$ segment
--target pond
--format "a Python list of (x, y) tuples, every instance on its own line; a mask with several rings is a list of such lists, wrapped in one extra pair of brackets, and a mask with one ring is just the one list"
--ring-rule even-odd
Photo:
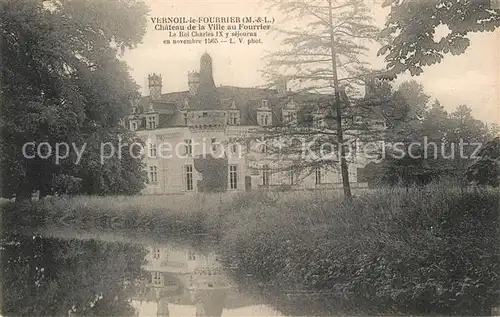
[(136, 236), (132, 238), (122, 234), (81, 232), (54, 229), (49, 232), (40, 232), (33, 234), (8, 233), (3, 236), (1, 253), (4, 281), (3, 316), (87, 316), (91, 315), (112, 316), (281, 316), (278, 312), (268, 306), (257, 296), (241, 291), (224, 270), (215, 252), (205, 247), (199, 248), (178, 243), (168, 243), (145, 237), (141, 239)]

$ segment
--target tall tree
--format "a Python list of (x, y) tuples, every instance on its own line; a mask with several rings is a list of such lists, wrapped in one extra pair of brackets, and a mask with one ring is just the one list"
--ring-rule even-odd
[[(116, 156), (101, 165), (96, 151), (101, 147), (88, 145), (79, 161), (73, 143), (81, 152), (84, 144), (117, 141), (117, 135), (122, 134), (124, 144), (133, 142), (133, 136), (125, 134), (125, 130), (119, 125), (129, 100), (138, 95), (138, 88), (131, 78), (126, 65), (118, 60), (118, 55), (126, 49), (131, 48), (140, 42), (145, 32), (147, 7), (141, 2), (133, 0), (112, 0), (108, 1), (92, 0), (75, 1), (69, 0), (2, 0), (0, 4), (0, 23), (1, 69), (0, 92), (0, 148), (2, 152), (0, 159), (0, 168), (2, 196), (21, 198), (30, 196), (32, 192), (53, 193), (61, 176), (84, 183), (101, 183), (111, 187), (107, 177), (102, 177), (102, 173), (85, 173), (85, 171), (108, 170), (107, 175), (119, 172), (113, 176), (129, 179), (121, 183), (128, 187), (131, 181), (141, 184), (143, 180), (140, 161), (122, 160)], [(55, 158), (56, 143), (68, 144), (69, 148), (60, 146), (60, 155), (67, 157), (57, 162)], [(115, 166), (124, 166), (130, 163), (136, 166), (132, 170), (122, 168), (111, 170)], [(124, 193), (130, 190), (116, 186), (115, 192)], [(26, 148), (27, 152), (23, 154), (23, 146), (29, 142), (35, 142)], [(40, 148), (42, 156), (36, 154), (37, 146), (45, 142)], [(99, 186), (90, 193), (100, 193), (103, 186)], [(130, 158), (128, 151), (122, 151), (124, 156)], [(133, 185), (134, 189), (142, 187)]]
[[(432, 1), (410, 0), (384, 0), (383, 7), (390, 6), (390, 12), (385, 25), (385, 29), (381, 32), (385, 36), (389, 36), (393, 39), (379, 50), (379, 55), (385, 55), (388, 71), (394, 76), (408, 70), (413, 75), (420, 75), (423, 71), (423, 67), (441, 62), (445, 54), (450, 53), (454, 55), (463, 54), (471, 43), (467, 37), (470, 32), (491, 32), (500, 26), (500, 7), (493, 5), (496, 0), (438, 0)], [(435, 40), (436, 29), (440, 26), (446, 26), (450, 32), (439, 40)]]
[[(464, 173), (471, 180), (475, 178), (486, 178), (491, 176), (496, 179), (497, 166), (488, 159), (477, 159), (477, 155), (485, 152), (484, 147), (492, 147), (490, 141), (498, 135), (498, 128), (494, 125), (490, 126), (472, 117), (470, 108), (464, 105), (459, 106), (454, 112), (448, 113), (437, 99), (432, 106), (426, 111), (423, 118), (411, 125), (404, 126), (396, 141), (405, 145), (400, 147), (395, 154), (398, 156), (395, 160), (392, 152), (387, 151), (386, 159), (380, 164), (370, 166), (368, 173), (373, 183), (387, 183), (392, 185), (403, 184), (425, 184), (433, 180), (444, 179), (450, 179), (460, 182), (464, 181)], [(488, 168), (492, 174), (487, 174)], [(409, 144), (413, 144), (410, 149)]]
[(306, 132), (302, 126), (298, 135), (315, 134), (315, 142), (320, 148), (322, 142), (326, 141), (332, 144), (337, 144), (339, 151), (339, 160), (312, 160), (307, 163), (301, 161), (301, 167), (310, 167), (316, 165), (333, 165), (340, 164), (344, 192), (346, 197), (351, 197), (345, 139), (343, 128), (342, 105), (347, 106), (349, 102), (344, 94), (345, 88), (350, 89), (354, 88), (353, 84), (363, 82), (372, 71), (368, 70), (367, 63), (363, 58), (368, 49), (367, 42), (378, 40), (378, 30), (372, 23), (369, 10), (364, 1), (352, 0), (291, 0), (279, 1), (272, 1), (272, 6), (285, 14), (289, 21), (301, 20), (305, 22), (305, 26), (290, 28), (283, 28), (276, 30), (283, 39), (282, 44), (283, 49), (268, 55), (268, 63), (265, 73), (273, 81), (277, 81), (284, 76), (299, 85), (302, 91), (313, 92), (334, 92), (331, 100), (319, 100), (314, 106), (312, 120), (320, 123), (313, 129)]

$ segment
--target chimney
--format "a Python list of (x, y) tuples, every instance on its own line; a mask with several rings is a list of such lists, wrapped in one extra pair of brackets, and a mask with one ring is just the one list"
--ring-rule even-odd
[(200, 82), (200, 75), (198, 72), (192, 71), (193, 72), (188, 72), (188, 81), (189, 91), (191, 95), (195, 95), (198, 89)]
[(162, 80), (161, 75), (158, 75), (154, 73), (149, 75), (148, 76), (148, 84), (150, 92), (150, 96), (152, 100), (159, 100), (161, 99), (162, 85)]
[(278, 96), (281, 97), (285, 96), (287, 92), (287, 81), (285, 78), (281, 78), (276, 84), (276, 88)]

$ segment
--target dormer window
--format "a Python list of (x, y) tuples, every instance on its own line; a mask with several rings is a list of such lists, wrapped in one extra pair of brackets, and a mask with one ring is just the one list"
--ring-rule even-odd
[(230, 125), (238, 125), (239, 123), (239, 112), (237, 111), (231, 111), (229, 112), (228, 123)]
[(322, 128), (326, 127), (326, 125), (325, 116), (321, 113), (318, 112), (313, 115), (313, 126), (316, 128)]
[(156, 118), (156, 116), (149, 116), (147, 120), (148, 125), (148, 129), (156, 129), (157, 125)]
[(262, 126), (269, 126), (271, 123), (271, 114), (266, 112), (267, 113), (261, 113), (259, 117), (259, 124)]
[(284, 111), (283, 114), (283, 120), (285, 125), (290, 124), (296, 124), (297, 120), (297, 115), (296, 111)]
[(130, 124), (130, 130), (132, 131), (136, 131), (138, 129), (138, 125), (137, 121), (131, 121)]
[(259, 148), (259, 152), (262, 154), (266, 154), (268, 153), (268, 149), (267, 144), (263, 143), (265, 144), (261, 144)]
[(262, 126), (268, 126), (272, 124), (271, 110), (269, 107), (269, 101), (265, 99), (261, 101), (261, 105), (257, 112), (257, 120), (259, 125)]

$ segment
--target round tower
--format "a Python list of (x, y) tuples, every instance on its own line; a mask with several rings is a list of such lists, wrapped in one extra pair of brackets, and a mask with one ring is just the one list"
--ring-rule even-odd
[(203, 77), (208, 78), (212, 78), (212, 59), (208, 53), (204, 53), (201, 57), (200, 62), (200, 73), (202, 76)]

